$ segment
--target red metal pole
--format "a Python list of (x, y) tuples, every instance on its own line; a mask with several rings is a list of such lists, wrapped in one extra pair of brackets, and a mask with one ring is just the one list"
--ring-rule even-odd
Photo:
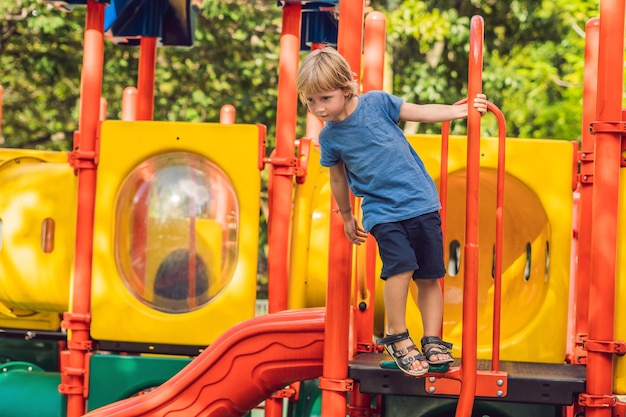
[[(305, 136), (312, 139), (316, 141), (318, 140), (319, 134), (324, 125), (323, 121), (319, 118), (313, 113), (307, 110), (306, 123), (306, 131)], [(311, 47), (311, 51), (321, 48), (326, 47), (326, 44), (316, 43), (312, 43)]]
[(480, 114), (472, 105), (473, 99), (482, 89), (482, 49), (484, 36), (483, 25), (483, 20), (481, 16), (473, 16), (471, 20), (469, 70), (468, 99), (469, 112), (467, 126), (468, 135), (467, 160), (466, 217), (464, 271), (463, 316), (462, 358), (461, 368), (462, 382), (460, 395), (455, 417), (469, 417), (472, 413), (476, 387), (477, 347), (477, 325), (478, 259), (479, 255), (478, 234), (479, 202), (480, 141)]
[[(356, 250), (355, 275), (359, 284), (354, 286), (354, 307), (355, 321), (354, 337), (358, 351), (372, 352), (375, 348), (372, 342), (374, 330), (374, 307), (376, 278), (375, 273), (376, 251), (376, 240), (370, 235), (367, 239), (364, 251)], [(377, 12), (370, 12), (365, 19), (363, 61), (363, 92), (382, 89), (384, 78), (384, 65), (386, 38), (386, 19), (383, 13)], [(358, 384), (355, 388), (350, 397), (350, 405), (353, 410), (359, 410), (361, 416), (371, 416), (372, 395), (360, 394)]]
[[(356, 344), (358, 348), (364, 351), (373, 351), (372, 339), (374, 328), (374, 302), (376, 278), (374, 268), (367, 266), (375, 262), (376, 250), (376, 243), (372, 236), (367, 239), (365, 252), (356, 250), (356, 275), (361, 282), (355, 286), (354, 302), (355, 310)], [(377, 12), (371, 12), (365, 17), (363, 73), (363, 92), (383, 89), (386, 35), (386, 19), (383, 13)], [(366, 259), (359, 259), (359, 254), (364, 254)]]
[[(322, 402), (321, 415), (331, 417), (345, 417), (347, 409), (347, 391), (337, 385), (337, 381), (346, 381), (348, 376), (350, 307), (350, 294), (352, 273), (351, 266), (352, 246), (345, 237), (343, 226), (343, 222), (339, 216), (331, 215), (329, 243), (329, 269), (327, 287), (327, 297), (323, 375), (319, 382), (322, 389)], [(364, 2), (360, 0), (342, 0), (339, 5), (338, 50), (346, 59), (355, 73), (360, 74), (362, 51)], [(337, 209), (336, 204), (332, 198), (332, 208)]]
[(3, 142), (2, 137), (3, 139), (2, 130), (2, 122), (3, 118), (2, 114), (3, 102), (3, 88), (1, 84), (0, 87), (0, 144), (4, 143)]
[[(289, 267), (288, 256), (290, 243), (289, 239), (293, 188), (293, 172), (288, 164), (281, 166), (270, 166), (270, 178), (271, 190), (268, 200), (270, 211), (268, 222), (268, 308), (270, 313), (286, 310), (288, 306), (288, 271)], [(298, 99), (295, 80), (299, 63), (300, 44), (301, 4), (290, 3), (283, 6), (283, 24), (280, 42), (278, 92), (276, 130), (276, 146), (272, 154), (272, 159), (289, 161), (294, 159), (297, 110)], [(265, 402), (265, 417), (282, 417), (282, 398), (268, 398)]]
[(154, 92), (156, 63), (157, 39), (152, 37), (142, 37), (140, 41), (140, 51), (138, 75), (138, 93), (139, 91), (137, 110), (137, 120), (152, 120), (154, 116)]
[(375, 11), (367, 14), (365, 21), (364, 39), (363, 80), (363, 92), (374, 90), (379, 90), (383, 89), (386, 36), (386, 18), (384, 14), (380, 12)]
[(89, 331), (91, 300), (91, 277), (93, 246), (93, 232), (96, 180), (96, 139), (99, 127), (99, 113), (102, 84), (102, 72), (104, 56), (104, 4), (89, 0), (87, 4), (86, 25), (81, 76), (80, 113), (78, 135), (78, 141), (75, 145), (73, 155), (75, 168), (78, 178), (78, 196), (74, 269), (73, 290), (70, 312), (64, 314), (63, 326), (70, 330), (68, 343), (69, 351), (65, 365), (62, 370), (62, 381), (59, 387), (60, 392), (67, 395), (67, 417), (76, 417), (84, 414), (87, 373), (86, 368), (86, 354), (92, 348)]
[[(593, 227), (591, 234), (591, 284), (589, 294), (589, 341), (613, 342), (614, 330), (616, 265), (621, 153), (622, 115), (623, 64), (624, 54), (624, 18), (625, 6), (623, 0), (601, 0), (600, 8), (599, 50), (596, 119), (600, 124), (593, 127), (596, 133), (594, 173), (593, 177), (592, 206)], [(586, 408), (586, 417), (611, 417), (613, 409), (607, 406), (597, 406), (595, 398), (613, 395), (613, 354), (610, 349), (605, 351), (592, 349), (588, 350), (587, 373), (587, 398), (594, 399), (594, 405)]]
[(100, 102), (100, 107), (99, 120), (104, 122), (107, 118), (108, 103), (106, 99), (103, 97), (101, 97)]
[(132, 121), (136, 120), (137, 116), (138, 93), (138, 89), (135, 87), (126, 87), (123, 92), (122, 101), (122, 121)]
[[(276, 146), (271, 158), (278, 160), (289, 160), (294, 158), (297, 103), (297, 96), (295, 79), (299, 61), (301, 11), (301, 5), (288, 3), (283, 8), (283, 27), (280, 43), (279, 70), (276, 132)], [(269, 280), (268, 284), (269, 312), (271, 313), (287, 309), (288, 291), (288, 270), (289, 236), (292, 200), (293, 172), (286, 167), (274, 165), (272, 178), (273, 188), (270, 204), (272, 209), (268, 225), (268, 244), (269, 248), (268, 265)]]
[(506, 124), (504, 116), (498, 108), (490, 103), (487, 108), (497, 116), (499, 130), (498, 135), (499, 139), (498, 154), (497, 177), (496, 210), (495, 265), (494, 263), (494, 294), (492, 348), (492, 371), (497, 373), (500, 369), (500, 341), (501, 319), (501, 286), (503, 267), (503, 259), (504, 209), (505, 171), (506, 141)]
[(220, 123), (223, 124), (234, 124), (236, 119), (236, 110), (234, 106), (230, 104), (226, 104), (221, 107), (220, 112)]
[(590, 252), (591, 238), (592, 201), (595, 137), (591, 133), (589, 127), (596, 116), (596, 108), (598, 69), (599, 28), (600, 23), (599, 18), (594, 18), (587, 21), (585, 35), (585, 51), (582, 126), (580, 158), (580, 169), (578, 218), (577, 233), (577, 263), (575, 273), (574, 289), (575, 311), (574, 330), (570, 340), (572, 362), (576, 364), (586, 363), (586, 353), (582, 351), (581, 342), (582, 338), (587, 336), (588, 328), (589, 302), (589, 287), (591, 256)]

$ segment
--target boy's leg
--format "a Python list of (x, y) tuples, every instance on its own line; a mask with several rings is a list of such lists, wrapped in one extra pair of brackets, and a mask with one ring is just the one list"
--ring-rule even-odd
[[(443, 320), (443, 295), (440, 284), (439, 279), (417, 279), (416, 282), (418, 286), (418, 305), (421, 313), (424, 331), (424, 336), (440, 336)], [(444, 360), (450, 358), (450, 355), (442, 353), (432, 356), (432, 360)]]
[[(406, 307), (409, 284), (412, 278), (413, 271), (410, 271), (389, 277), (386, 279), (383, 292), (385, 310), (387, 318), (387, 335), (402, 333), (407, 330), (406, 321)], [(424, 361), (414, 361), (411, 367), (414, 370), (428, 369), (428, 362)], [(405, 348), (414, 343), (409, 338), (395, 343), (395, 348), (400, 349)], [(406, 356), (416, 356), (418, 352), (412, 351)]]

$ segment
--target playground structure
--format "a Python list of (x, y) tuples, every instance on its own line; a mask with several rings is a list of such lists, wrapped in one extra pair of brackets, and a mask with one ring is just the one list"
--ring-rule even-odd
[[(450, 137), (445, 123), (440, 136), (408, 136), (440, 188), (448, 275), (444, 281), (445, 311), (443, 334), (454, 343), (457, 362), (447, 371), (413, 379), (379, 365), (385, 357), (373, 343), (384, 328), (375, 242), (356, 248), (347, 243), (330, 194), (327, 171), (320, 166), (315, 140), (322, 123), (309, 115), (306, 138), (297, 138), (295, 75), (302, 49), (314, 49), (333, 42), (359, 75), (363, 91), (382, 88), (385, 18), (377, 11), (364, 15), (363, 1), (281, 2), (283, 13), (275, 151), (266, 155), (264, 126), (235, 124), (233, 108), (224, 107), (221, 123), (153, 122), (155, 52), (158, 46), (190, 46), (194, 6), (192, 1), (108, 1), (51, 2), (61, 7), (80, 2), (87, 7), (79, 128), (72, 153), (0, 149), (0, 353), (5, 361), (0, 379), (4, 417), (150, 416), (243, 416), (263, 401), (265, 416), (383, 416), (568, 416), (614, 417), (626, 414), (626, 372), (624, 368), (626, 227), (620, 208), (625, 191), (622, 168), (626, 163), (622, 116), (623, 36), (625, 1), (601, 0), (600, 15), (587, 23), (582, 142), (507, 139), (503, 113), (492, 103), (489, 107), (501, 126), (499, 138), (481, 138), (479, 113), (469, 113), (467, 138)], [(137, 89), (124, 96), (124, 120), (100, 120), (103, 47), (107, 34), (141, 48)], [(261, 169), (269, 169), (269, 315), (254, 318)], [(475, 15), (471, 25), (468, 97), (482, 90), (483, 20)], [(410, 333), (421, 334), (415, 287), (408, 305)], [(168, 25), (142, 25), (146, 16)]]

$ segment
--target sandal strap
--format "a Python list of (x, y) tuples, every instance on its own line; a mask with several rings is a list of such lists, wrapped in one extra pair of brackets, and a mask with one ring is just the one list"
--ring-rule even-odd
[(427, 360), (429, 360), (433, 355), (442, 354), (449, 355), (452, 360), (451, 351), (453, 346), (451, 343), (443, 341), (438, 337), (428, 336), (424, 336), (421, 340), (422, 349)]
[(432, 336), (426, 336), (421, 339), (421, 343), (423, 350), (425, 346), (430, 344), (437, 345), (440, 349), (445, 350), (449, 350), (453, 348), (453, 344), (448, 342), (443, 341), (441, 338)]
[[(425, 361), (426, 359), (419, 351), (415, 345), (412, 345), (407, 348), (398, 350), (393, 352), (396, 361), (400, 366), (406, 370), (410, 369), (411, 364), (416, 361)], [(418, 352), (418, 354), (413, 356), (407, 356), (410, 351), (414, 350)]]
[(409, 336), (408, 329), (404, 331), (404, 332), (396, 334), (389, 335), (385, 337), (378, 339), (377, 338), (376, 344), (379, 345), (386, 345), (395, 343), (409, 338)]
[(393, 348), (393, 355), (398, 358), (401, 358), (407, 355), (412, 351), (417, 351), (418, 355), (411, 357), (412, 358), (421, 355), (421, 354), (418, 349), (414, 344), (411, 345), (404, 348), (398, 349)]

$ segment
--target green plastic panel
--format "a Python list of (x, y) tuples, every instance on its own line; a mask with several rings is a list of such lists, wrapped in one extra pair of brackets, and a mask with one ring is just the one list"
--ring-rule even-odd
[(104, 354), (97, 354), (92, 356), (90, 360), (89, 387), (89, 395), (87, 406), (89, 411), (120, 400), (125, 399), (157, 387), (177, 373), (190, 362), (191, 358), (151, 356), (139, 356)]
[(60, 373), (44, 371), (36, 365), (25, 362), (7, 362), (0, 367), (0, 416), (5, 417), (65, 417), (66, 403), (58, 388), (61, 379)]

